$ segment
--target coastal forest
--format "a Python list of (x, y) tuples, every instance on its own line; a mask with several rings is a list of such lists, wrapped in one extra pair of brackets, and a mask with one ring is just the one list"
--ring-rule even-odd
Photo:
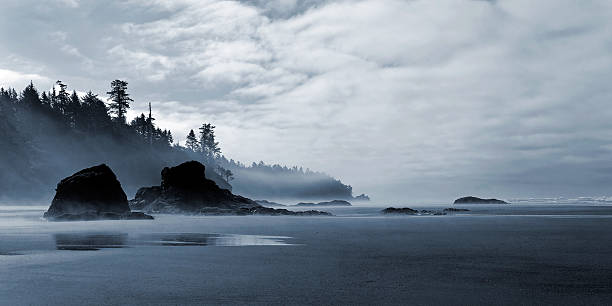
[(196, 159), (206, 165), (206, 176), (214, 181), (222, 188), (229, 189), (238, 194), (257, 199), (352, 199), (352, 187), (324, 173), (296, 166), (290, 167), (260, 162), (247, 165), (227, 157), (223, 154), (215, 135), (215, 125), (204, 121), (201, 126), (185, 132), (186, 140), (183, 145), (176, 143), (170, 130), (162, 128), (156, 124), (149, 103), (149, 112), (128, 120), (127, 110), (134, 101), (129, 93), (127, 81), (113, 80), (104, 96), (90, 92), (80, 96), (74, 89), (71, 93), (64, 82), (58, 80), (50, 91), (39, 91), (32, 82), (19, 92), (13, 88), (0, 88), (0, 146), (4, 153), (0, 157), (0, 201), (36, 201), (49, 199), (60, 179), (80, 169), (103, 163), (107, 164), (114, 170), (130, 198), (138, 188), (159, 183), (161, 168)]

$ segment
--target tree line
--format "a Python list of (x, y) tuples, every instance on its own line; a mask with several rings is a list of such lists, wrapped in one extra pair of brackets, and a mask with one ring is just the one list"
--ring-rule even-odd
[[(339, 198), (349, 198), (352, 192), (351, 187), (323, 173), (300, 168), (266, 164), (262, 162), (248, 166), (227, 158), (223, 155), (215, 134), (215, 125), (205, 122), (197, 129), (188, 131), (184, 146), (175, 143), (171, 131), (156, 126), (149, 102), (149, 114), (142, 113), (128, 122), (126, 116), (133, 100), (128, 91), (128, 82), (121, 80), (111, 81), (106, 100), (89, 91), (80, 97), (75, 90), (69, 92), (65, 83), (58, 80), (53, 88), (47, 91), (39, 91), (31, 81), (19, 94), (14, 88), (0, 88), (0, 145), (3, 149), (0, 155), (0, 190), (13, 186), (16, 193), (31, 189), (36, 184), (40, 190), (54, 184), (61, 175), (69, 174), (75, 168), (89, 166), (94, 162), (104, 162), (116, 165), (119, 173), (126, 177), (125, 181), (130, 191), (147, 183), (157, 183), (161, 167), (195, 159), (207, 165), (207, 176), (214, 180), (222, 187), (231, 189), (230, 180), (236, 192), (248, 196), (296, 197), (301, 196), (335, 195)], [(0, 201), (3, 195), (0, 191)]]

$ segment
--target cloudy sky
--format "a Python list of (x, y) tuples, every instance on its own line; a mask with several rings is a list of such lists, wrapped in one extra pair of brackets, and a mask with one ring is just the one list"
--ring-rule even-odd
[(160, 0), (153, 1), (3, 0), (0, 15), (0, 85), (22, 88), (31, 80), (45, 90), (58, 78), (68, 84), (70, 89), (91, 90), (104, 96), (112, 79), (128, 80), (134, 101), (130, 116), (144, 111), (147, 102), (152, 102), (159, 126), (170, 128), (178, 140), (204, 122), (214, 122), (225, 155), (247, 163), (254, 161), (298, 165), (324, 171), (352, 185), (357, 193), (365, 192), (380, 200), (397, 201), (408, 198), (443, 202), (467, 194), (502, 197), (612, 195), (612, 1), (468, 1), (365, 0), (361, 1), (285, 0), (264, 1)]

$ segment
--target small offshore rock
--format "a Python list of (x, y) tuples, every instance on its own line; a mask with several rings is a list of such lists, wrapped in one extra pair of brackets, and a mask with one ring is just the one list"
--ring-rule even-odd
[(403, 208), (388, 207), (383, 210), (382, 209), (382, 213), (387, 214), (406, 214), (415, 215), (419, 213), (419, 211), (407, 207)]
[(510, 203), (501, 200), (492, 198), (490, 199), (484, 199), (476, 197), (470, 196), (466, 197), (463, 197), (455, 200), (453, 204), (508, 204)]
[(317, 203), (305, 202), (301, 202), (293, 206), (302, 206), (300, 207), (309, 206), (352, 206), (350, 202), (343, 200), (333, 200), (331, 201), (326, 201)]
[(466, 212), (470, 211), (469, 209), (455, 208), (446, 208), (442, 211), (447, 212)]

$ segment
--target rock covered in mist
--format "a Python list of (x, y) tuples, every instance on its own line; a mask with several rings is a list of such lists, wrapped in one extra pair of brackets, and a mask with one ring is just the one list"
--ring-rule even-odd
[(446, 210), (442, 211), (432, 210), (417, 210), (406, 207), (402, 208), (389, 207), (384, 209), (381, 212), (384, 214), (388, 214), (409, 215), (420, 215), (439, 216), (446, 215)]
[(458, 199), (454, 201), (454, 204), (510, 204), (506, 202), (501, 200), (495, 199), (484, 199), (476, 197), (470, 196), (466, 197), (463, 197)]
[(442, 211), (447, 212), (466, 212), (470, 211), (469, 209), (453, 208), (446, 208)]
[(407, 214), (414, 215), (420, 213), (418, 212), (420, 211), (409, 208), (406, 207), (402, 208), (389, 207), (382, 210), (382, 213), (387, 214)]
[(158, 198), (161, 194), (161, 186), (153, 186), (151, 187), (143, 187), (138, 189), (134, 200), (129, 201), (129, 205), (131, 209), (142, 210), (145, 206)]
[(215, 207), (210, 207), (202, 208), (198, 213), (205, 215), (256, 215), (279, 216), (331, 216), (332, 214), (325, 212), (316, 210), (300, 211), (292, 211), (285, 209), (276, 209), (267, 207), (259, 206), (261, 207), (245, 208), (241, 208), (235, 209)]
[(333, 200), (331, 201), (315, 203), (301, 202), (293, 206), (303, 206), (301, 207), (308, 206), (352, 206), (350, 202), (342, 200)]
[(141, 188), (137, 191), (135, 199), (130, 201), (130, 206), (134, 209), (142, 210), (147, 212), (216, 215), (283, 215), (306, 216), (320, 216), (331, 215), (328, 213), (314, 210), (308, 211), (296, 212), (283, 209), (276, 209), (264, 207), (252, 200), (232, 193), (228, 190), (218, 187), (214, 181), (207, 179), (204, 165), (196, 161), (189, 161), (174, 167), (166, 167), (161, 171), (162, 180), (160, 186), (147, 187)]
[(43, 216), (49, 220), (60, 221), (88, 220), (111, 219), (152, 219), (152, 217), (141, 213), (132, 213), (128, 205), (127, 197), (115, 175), (111, 169), (105, 164), (84, 169), (62, 180), (58, 183), (52, 203), (47, 212)]
[(189, 161), (174, 167), (167, 167), (163, 169), (161, 173), (162, 179), (160, 186), (147, 187), (139, 189), (134, 200), (129, 202), (132, 208), (149, 212), (168, 213), (201, 213), (202, 209), (213, 207), (225, 210), (231, 210), (244, 208), (249, 209), (256, 207), (260, 207), (260, 205), (247, 198), (232, 194), (229, 190), (219, 188), (215, 182), (206, 178), (204, 165), (196, 161)]

